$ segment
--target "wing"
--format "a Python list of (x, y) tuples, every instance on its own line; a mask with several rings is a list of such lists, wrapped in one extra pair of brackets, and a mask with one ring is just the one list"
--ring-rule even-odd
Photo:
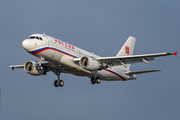
[(147, 70), (145, 71), (141, 71), (131, 72), (129, 71), (124, 73), (128, 75), (137, 74), (141, 74), (148, 73), (162, 71), (160, 70)]
[(123, 56), (109, 57), (101, 57), (96, 60), (98, 60), (103, 63), (103, 66), (107, 66), (109, 67), (113, 66), (122, 65), (125, 67), (126, 67), (126, 64), (132, 64), (134, 63), (145, 62), (147, 65), (149, 60), (150, 61), (154, 60), (155, 57), (159, 57), (171, 55), (173, 55), (178, 56), (176, 55), (177, 53), (178, 52), (173, 53), (167, 52), (165, 53), (160, 53), (152, 54), (136, 55)]
[(24, 65), (11, 65), (8, 67), (11, 67), (14, 72), (14, 68), (24, 68)]
[[(55, 67), (53, 67), (53, 65), (49, 63), (42, 63), (42, 65), (45, 69), (46, 68), (47, 73), (49, 71), (53, 71)], [(12, 68), (13, 72), (14, 70), (14, 68), (24, 68), (25, 65), (11, 65), (8, 67)]]

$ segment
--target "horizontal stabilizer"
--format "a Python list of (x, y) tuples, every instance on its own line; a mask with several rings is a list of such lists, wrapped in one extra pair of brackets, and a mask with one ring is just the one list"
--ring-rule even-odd
[(146, 73), (155, 72), (162, 71), (160, 70), (149, 70), (145, 71), (141, 71), (131, 72), (126, 72), (124, 73), (128, 75), (133, 74), (142, 74)]

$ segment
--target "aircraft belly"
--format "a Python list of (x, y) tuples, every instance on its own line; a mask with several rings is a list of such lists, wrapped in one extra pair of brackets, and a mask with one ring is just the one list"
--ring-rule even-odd
[(98, 73), (97, 77), (99, 77), (103, 80), (112, 81), (122, 81), (123, 79), (116, 75), (112, 73), (105, 70), (100, 70), (102, 71), (98, 71)]
[(80, 76), (90, 76), (93, 74), (89, 71), (84, 69), (78, 65), (73, 62), (73, 58), (69, 56), (65, 55), (63, 56), (62, 57), (60, 61), (60, 65), (62, 66), (66, 66), (67, 68), (66, 72), (67, 71), (68, 73), (72, 72), (70, 73)]
[(78, 76), (88, 76), (91, 75), (86, 72), (79, 70), (78, 70), (75, 68), (70, 67), (66, 66), (62, 66), (64, 67), (60, 67), (60, 70), (66, 73), (68, 73)]
[(105, 70), (106, 69), (100, 70), (102, 71), (98, 71), (98, 75), (96, 75), (102, 79), (102, 80), (113, 81), (121, 81), (132, 80), (136, 79), (136, 77), (132, 75), (128, 75), (124, 74), (125, 72), (124, 68), (123, 70), (119, 65), (118, 67), (114, 67), (111, 69), (109, 68)]

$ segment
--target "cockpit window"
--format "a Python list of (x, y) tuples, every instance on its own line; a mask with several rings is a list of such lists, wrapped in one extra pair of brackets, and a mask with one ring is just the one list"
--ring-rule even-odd
[(34, 36), (30, 36), (29, 39), (32, 39), (43, 40), (41, 37)]
[(35, 39), (35, 36), (31, 36), (30, 39)]

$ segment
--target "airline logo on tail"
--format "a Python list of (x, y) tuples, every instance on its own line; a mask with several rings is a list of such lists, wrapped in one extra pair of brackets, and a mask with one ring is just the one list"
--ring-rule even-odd
[(129, 55), (129, 47), (127, 46), (125, 46), (125, 53)]

